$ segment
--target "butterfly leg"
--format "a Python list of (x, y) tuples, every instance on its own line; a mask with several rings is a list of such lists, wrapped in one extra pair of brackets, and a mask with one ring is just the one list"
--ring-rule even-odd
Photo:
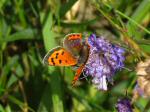
[(88, 81), (87, 77), (89, 76), (87, 75), (85, 75), (83, 71), (83, 77), (79, 78), (81, 80), (82, 79), (86, 79), (86, 81)]
[(81, 65), (77, 70), (75, 74), (74, 78), (72, 82), (72, 86), (75, 86), (76, 81), (78, 80), (81, 74), (84, 67), (84, 65)]

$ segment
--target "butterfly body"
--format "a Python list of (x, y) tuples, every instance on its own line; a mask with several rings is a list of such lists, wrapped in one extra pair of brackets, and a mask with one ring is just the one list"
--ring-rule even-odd
[(82, 38), (82, 34), (80, 33), (74, 33), (66, 35), (63, 41), (63, 47), (59, 46), (50, 50), (46, 55), (43, 60), (43, 63), (47, 65), (54, 66), (76, 66), (77, 68), (74, 78), (72, 82), (72, 85), (76, 85), (75, 84), (83, 70), (85, 64), (88, 58), (89, 54), (89, 47), (86, 41)]

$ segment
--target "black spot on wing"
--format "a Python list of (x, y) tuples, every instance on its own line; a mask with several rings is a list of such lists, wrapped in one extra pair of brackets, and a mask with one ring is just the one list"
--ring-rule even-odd
[(59, 64), (63, 63), (62, 62), (62, 60), (59, 60)]
[(58, 55), (57, 54), (55, 58), (58, 59)]
[(54, 58), (51, 58), (51, 63), (52, 61), (53, 65), (55, 65)]
[(55, 62), (53, 62), (53, 65), (55, 65)]
[(64, 51), (62, 51), (61, 55), (64, 55)]
[(51, 62), (54, 62), (54, 58), (51, 58)]
[(55, 58), (56, 58), (57, 60), (58, 56), (57, 54)]
[(55, 58), (58, 59), (59, 52), (58, 54), (57, 52)]

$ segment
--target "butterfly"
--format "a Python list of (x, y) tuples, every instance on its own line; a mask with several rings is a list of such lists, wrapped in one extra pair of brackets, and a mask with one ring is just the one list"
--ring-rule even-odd
[(58, 46), (50, 50), (45, 56), (43, 60), (43, 63), (50, 66), (66, 66), (77, 67), (76, 72), (72, 82), (72, 86), (74, 86), (76, 82), (79, 78), (84, 68), (85, 64), (87, 61), (89, 54), (89, 50), (90, 48), (85, 38), (84, 40), (81, 33), (72, 33), (67, 35), (66, 35), (63, 41), (63, 46)]

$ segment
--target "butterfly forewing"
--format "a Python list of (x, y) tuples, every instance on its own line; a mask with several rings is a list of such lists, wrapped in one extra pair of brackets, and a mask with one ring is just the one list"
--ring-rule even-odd
[(44, 64), (45, 64), (53, 66), (70, 66), (78, 64), (77, 63), (77, 59), (69, 52), (65, 49), (61, 47), (57, 47), (49, 51), (46, 55), (43, 60)]

